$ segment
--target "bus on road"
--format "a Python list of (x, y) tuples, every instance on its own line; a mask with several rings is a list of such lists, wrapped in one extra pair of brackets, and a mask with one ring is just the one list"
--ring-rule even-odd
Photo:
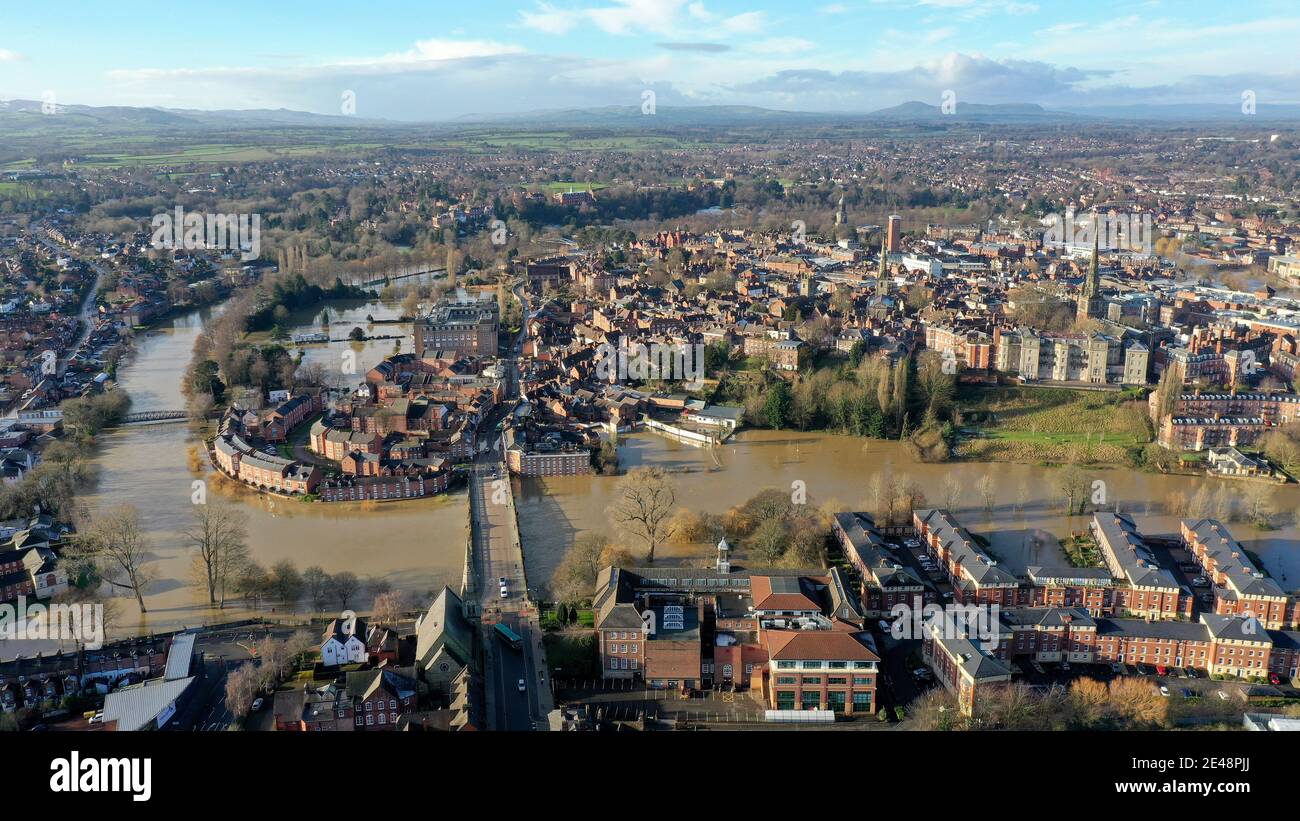
[(521, 645), (521, 637), (503, 623), (497, 623), (494, 629), (498, 637), (515, 649), (519, 649)]

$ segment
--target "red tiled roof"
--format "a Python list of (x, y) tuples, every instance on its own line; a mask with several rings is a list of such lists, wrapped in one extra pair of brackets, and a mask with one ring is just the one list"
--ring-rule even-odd
[(855, 638), (853, 634), (836, 631), (766, 631), (765, 635), (769, 658), (775, 660), (824, 660), (879, 661), (879, 657)]

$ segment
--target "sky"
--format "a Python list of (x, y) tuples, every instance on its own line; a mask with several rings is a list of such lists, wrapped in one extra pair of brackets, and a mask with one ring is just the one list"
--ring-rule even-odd
[(1038, 103), (1047, 107), (1203, 103), (1240, 104), (1246, 90), (1259, 103), (1300, 103), (1300, 1), (1110, 0), (649, 0), (313, 0), (228, 0), (205, 4), (80, 0), (0, 3), (0, 100), (27, 99), (73, 104), (212, 109), (276, 108), (407, 121), (447, 120), (467, 115), (615, 105), (640, 107), (651, 90), (656, 105), (748, 105), (795, 111), (866, 112), (912, 100), (984, 103)]

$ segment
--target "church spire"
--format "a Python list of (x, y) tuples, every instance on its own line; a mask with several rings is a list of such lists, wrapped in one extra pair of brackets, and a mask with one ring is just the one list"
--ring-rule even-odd
[(1099, 269), (1099, 237), (1094, 231), (1094, 245), (1088, 270), (1085, 278), (1084, 287), (1084, 295), (1089, 298), (1098, 296), (1100, 292)]

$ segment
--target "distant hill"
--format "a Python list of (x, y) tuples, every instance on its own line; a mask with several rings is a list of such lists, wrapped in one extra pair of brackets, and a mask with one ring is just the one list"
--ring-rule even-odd
[(1062, 107), (1063, 111), (1088, 116), (1138, 121), (1166, 122), (1177, 121), (1185, 122), (1234, 120), (1246, 122), (1252, 117), (1256, 120), (1300, 120), (1300, 104), (1275, 104), (1257, 103), (1255, 115), (1243, 114), (1240, 103), (1219, 104), (1185, 104), (1076, 107)]
[(823, 121), (861, 116), (810, 112), (795, 112), (748, 106), (656, 106), (653, 114), (643, 113), (641, 106), (607, 106), (603, 107), (544, 110), (515, 113), (486, 113), (461, 115), (450, 122), (457, 124), (501, 124), (508, 123), (532, 125), (581, 125), (592, 127), (644, 126), (648, 123), (659, 126), (706, 126), (745, 125), (782, 122), (808, 122)]
[[(176, 128), (286, 126), (322, 127), (326, 126), (353, 127), (368, 125), (393, 125), (390, 121), (361, 119), (353, 116), (316, 114), (285, 109), (218, 110), (171, 109), (147, 107), (95, 106), (57, 104), (57, 115), (40, 121), (41, 125), (50, 127), (99, 125), (105, 127), (117, 126), (136, 127), (144, 126)], [(31, 100), (0, 101), (0, 122), (11, 124), (36, 116), (45, 117), (44, 102)]]
[(871, 119), (903, 121), (955, 121), (1001, 123), (1022, 123), (1076, 121), (1082, 118), (1080, 114), (1046, 109), (1037, 104), (982, 104), (957, 101), (952, 114), (945, 113), (940, 106), (917, 101), (910, 101), (895, 106), (871, 112), (867, 117)]

